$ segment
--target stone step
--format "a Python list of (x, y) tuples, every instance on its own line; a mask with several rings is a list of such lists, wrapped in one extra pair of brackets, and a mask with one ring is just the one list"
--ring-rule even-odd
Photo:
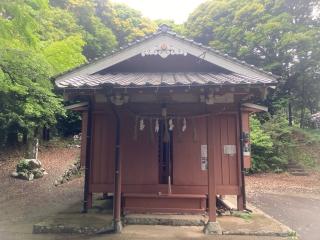
[(310, 175), (306, 172), (290, 172), (291, 175), (298, 176), (307, 176)]
[(296, 167), (302, 167), (298, 164), (287, 164), (288, 169), (289, 168)]
[(125, 224), (132, 225), (159, 225), (180, 226), (204, 226), (207, 221), (207, 218), (202, 215), (188, 215), (180, 214), (182, 215), (170, 214), (127, 214), (124, 218), (124, 220)]
[(113, 231), (113, 227), (112, 214), (94, 214), (86, 213), (88, 214), (74, 213), (68, 213), (64, 214), (58, 214), (47, 219), (39, 223), (33, 225), (33, 233), (38, 234), (48, 233), (53, 234), (61, 233), (78, 234), (92, 234), (107, 233)]
[(302, 168), (289, 168), (288, 171), (291, 172), (304, 172), (306, 171)]

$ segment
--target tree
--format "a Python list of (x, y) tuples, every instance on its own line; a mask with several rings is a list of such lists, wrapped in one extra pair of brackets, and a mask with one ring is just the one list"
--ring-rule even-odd
[(0, 57), (0, 120), (1, 124), (0, 129), (0, 139), (8, 145), (17, 145), (19, 134), (22, 134), (25, 139), (29, 136), (34, 136), (41, 126), (53, 126), (56, 122), (56, 116), (64, 113), (60, 99), (52, 93), (52, 85), (48, 80), (50, 73), (50, 66), (41, 55), (38, 55), (34, 52), (30, 52), (10, 49), (4, 50), (2, 48), (2, 53)]
[(288, 0), (211, 0), (200, 5), (190, 16), (186, 24), (186, 27), (188, 35), (205, 44), (208, 44), (217, 49), (239, 58), (282, 77), (278, 90), (275, 93), (270, 99), (274, 101), (281, 98), (287, 98), (293, 107), (295, 117), (299, 111), (300, 113), (299, 121), (303, 127), (303, 122), (306, 117), (306, 108), (310, 113), (319, 108), (319, 98), (315, 91), (319, 86), (319, 63), (320, 59), (318, 43), (320, 39), (319, 22), (317, 18), (313, 15), (314, 9), (319, 4), (318, 1)]
[(159, 19), (155, 20), (155, 23), (159, 26), (163, 24), (165, 24), (170, 27), (172, 31), (177, 33), (178, 34), (182, 35), (186, 35), (186, 33), (185, 26), (182, 24), (177, 24), (172, 20), (162, 19)]
[(96, 0), (99, 4), (97, 9), (97, 13), (100, 18), (105, 25), (110, 27), (117, 37), (119, 45), (123, 45), (138, 38), (140, 38), (147, 34), (154, 33), (157, 29), (157, 25), (153, 22), (147, 18), (143, 17), (141, 13), (138, 11), (128, 7), (127, 5), (123, 4), (110, 3), (102, 4), (101, 1)]
[(109, 26), (105, 25), (100, 18), (96, 15), (97, 7), (97, 3), (93, 0), (88, 1), (82, 0), (61, 0), (59, 1), (51, 1), (52, 6), (53, 5), (64, 9), (68, 9), (68, 12), (73, 14), (76, 18), (77, 24), (83, 29), (83, 33), (85, 44), (83, 48), (83, 53), (87, 59), (93, 59), (98, 57), (106, 53), (110, 53), (117, 45), (117, 41), (116, 37)]

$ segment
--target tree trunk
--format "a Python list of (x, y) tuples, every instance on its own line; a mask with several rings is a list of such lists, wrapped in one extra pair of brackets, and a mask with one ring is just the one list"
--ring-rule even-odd
[(301, 110), (300, 117), (300, 128), (304, 128), (305, 126), (304, 121), (305, 123), (305, 108), (304, 106)]
[(23, 132), (23, 140), (22, 138), (23, 145), (26, 145), (28, 141), (28, 133), (27, 132)]
[(46, 128), (48, 127), (43, 127), (42, 136), (42, 140), (45, 141), (49, 141), (50, 139), (50, 129)]
[(14, 147), (18, 145), (18, 133), (14, 131), (10, 131), (7, 136), (6, 146), (7, 145), (8, 146)]
[(288, 121), (289, 126), (292, 126), (293, 124), (292, 108), (291, 102), (289, 102), (288, 107), (288, 119), (289, 123)]

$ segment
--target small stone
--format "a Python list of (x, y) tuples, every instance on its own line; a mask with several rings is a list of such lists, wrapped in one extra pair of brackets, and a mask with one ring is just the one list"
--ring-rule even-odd
[(20, 175), (15, 171), (11, 173), (11, 176), (16, 178), (17, 177)]
[(40, 178), (44, 176), (43, 172), (39, 169), (35, 169), (32, 171), (32, 175), (33, 174), (35, 179), (36, 179)]
[(27, 180), (29, 179), (28, 174), (27, 172), (18, 172), (18, 178), (22, 179)]
[(42, 167), (41, 166), (41, 162), (39, 160), (35, 159), (27, 159), (29, 168), (30, 170), (38, 168)]
[(33, 173), (29, 173), (28, 176), (28, 181), (32, 181), (34, 178), (34, 174)]

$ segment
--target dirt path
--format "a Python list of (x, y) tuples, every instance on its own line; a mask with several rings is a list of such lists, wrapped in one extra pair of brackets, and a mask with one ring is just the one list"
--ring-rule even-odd
[(320, 240), (320, 218), (319, 214), (320, 210), (320, 176), (318, 173), (314, 173), (309, 176), (298, 177), (285, 174), (266, 174), (247, 177), (247, 191), (248, 201), (283, 223), (289, 226), (299, 234), (302, 240)]
[[(30, 182), (10, 177), (10, 173), (15, 170), (15, 166), (19, 158), (17, 157), (5, 162), (0, 162), (0, 224), (0, 240), (14, 239), (28, 239), (27, 236), (22, 237), (19, 233), (26, 232), (31, 233), (33, 223), (57, 211), (61, 211), (65, 206), (64, 202), (75, 202), (82, 198), (82, 179), (77, 179), (71, 182), (58, 187), (53, 186), (54, 181), (75, 161), (79, 153), (79, 149), (75, 148), (48, 148), (40, 149), (39, 156), (43, 166), (49, 174), (40, 179), (35, 180)], [(16, 234), (21, 236), (19, 238), (15, 238)]]

